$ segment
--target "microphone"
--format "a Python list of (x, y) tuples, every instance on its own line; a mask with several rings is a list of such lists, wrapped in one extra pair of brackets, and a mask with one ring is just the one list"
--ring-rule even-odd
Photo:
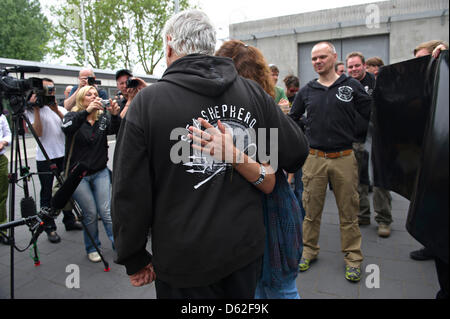
[(56, 192), (51, 201), (52, 212), (55, 213), (58, 211), (63, 209), (72, 196), (82, 179), (86, 175), (88, 168), (82, 163), (77, 163), (71, 171), (67, 178), (58, 191)]
[(40, 72), (40, 67), (32, 66), (15, 66), (11, 67), (6, 67), (5, 70), (9, 73), (15, 72), (22, 73), (36, 73)]

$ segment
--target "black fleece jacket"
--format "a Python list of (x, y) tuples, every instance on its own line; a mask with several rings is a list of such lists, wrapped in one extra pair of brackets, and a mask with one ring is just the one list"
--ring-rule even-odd
[[(188, 126), (196, 124), (197, 117), (204, 117), (215, 126), (219, 118), (225, 125), (234, 129), (235, 137), (244, 136), (244, 148), (251, 154), (255, 153), (258, 145), (260, 153), (278, 155), (278, 160), (270, 161), (273, 165), (291, 172), (298, 170), (306, 159), (308, 147), (306, 139), (298, 126), (279, 109), (271, 98), (254, 82), (238, 76), (232, 60), (228, 58), (199, 55), (189, 55), (174, 62), (166, 71), (160, 81), (140, 91), (133, 100), (120, 128), (114, 157), (112, 207), (113, 230), (117, 252), (117, 263), (125, 265), (128, 274), (134, 274), (152, 261), (159, 279), (178, 288), (210, 285), (252, 262), (263, 254), (265, 239), (261, 192), (229, 166), (193, 151), (190, 142), (186, 138)], [(270, 138), (263, 135), (245, 135), (249, 128), (276, 128), (278, 140), (272, 146), (269, 142)], [(152, 255), (146, 249), (147, 239), (151, 233)], [(183, 162), (177, 158), (184, 153)], [(272, 138), (277, 136), (272, 130)]]
[(78, 112), (67, 112), (63, 120), (62, 129), (66, 136), (66, 159), (68, 154), (73, 137), (75, 136), (75, 141), (72, 154), (70, 160), (70, 168), (79, 162), (85, 164), (88, 169), (88, 176), (106, 168), (108, 160), (108, 147), (107, 135), (117, 134), (120, 126), (120, 116), (112, 116), (109, 112), (105, 112), (100, 115), (98, 120), (96, 120), (92, 126), (87, 120), (88, 112), (86, 110)]
[(367, 132), (371, 109), (371, 99), (359, 81), (347, 76), (343, 73), (330, 87), (326, 87), (317, 82), (317, 79), (311, 81), (306, 85), (297, 93), (291, 110), (289, 115), (294, 121), (298, 121), (302, 116), (305, 127), (305, 133), (308, 139), (311, 148), (329, 152), (341, 151), (347, 149), (352, 149), (352, 143), (358, 141), (358, 136), (365, 136)]

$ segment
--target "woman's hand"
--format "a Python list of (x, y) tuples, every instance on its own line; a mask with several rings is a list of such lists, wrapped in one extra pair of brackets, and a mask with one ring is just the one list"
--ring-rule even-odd
[(101, 102), (101, 98), (98, 97), (90, 103), (86, 109), (86, 110), (88, 113), (92, 113), (95, 110), (103, 110), (103, 104)]
[(290, 110), (290, 106), (289, 101), (283, 98), (278, 102), (278, 104), (283, 112), (283, 113), (288, 114)]
[(189, 128), (192, 133), (187, 136), (193, 140), (192, 148), (200, 151), (205, 154), (209, 154), (219, 161), (229, 163), (235, 163), (236, 153), (236, 149), (234, 145), (232, 135), (225, 127), (219, 119), (218, 123), (218, 127), (216, 128), (212, 126), (209, 122), (202, 118), (198, 118), (199, 123), (206, 129), (205, 131), (192, 127)]
[(120, 108), (116, 100), (109, 99), (110, 101), (110, 105), (105, 109), (108, 110), (111, 114), (112, 115), (117, 116), (119, 114), (120, 110)]

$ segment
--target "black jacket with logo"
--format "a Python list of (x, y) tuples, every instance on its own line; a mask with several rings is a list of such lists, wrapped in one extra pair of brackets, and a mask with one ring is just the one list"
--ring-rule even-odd
[[(120, 128), (114, 158), (112, 208), (113, 229), (118, 257), (116, 262), (125, 265), (128, 274), (134, 274), (152, 261), (158, 278), (176, 287), (192, 287), (212, 284), (254, 261), (263, 254), (265, 239), (261, 192), (228, 165), (193, 151), (190, 141), (186, 139), (187, 129), (191, 125), (195, 126), (199, 117), (206, 118), (213, 126), (220, 120), (235, 133), (236, 138), (247, 136), (242, 140), (245, 148), (250, 155), (255, 154), (257, 145), (259, 154), (277, 154), (278, 160), (270, 163), (291, 172), (298, 170), (306, 159), (308, 147), (306, 139), (296, 124), (280, 110), (271, 97), (256, 83), (238, 76), (232, 60), (228, 58), (199, 55), (189, 55), (174, 62), (166, 71), (160, 81), (140, 91), (133, 100)], [(270, 146), (269, 138), (258, 134), (260, 128), (277, 129), (278, 142)], [(147, 237), (151, 233), (152, 256), (146, 249)], [(249, 127), (255, 129), (256, 133), (252, 138), (244, 134)], [(183, 161), (178, 158), (184, 154)]]
[(312, 148), (328, 152), (341, 151), (347, 149), (352, 149), (352, 144), (358, 140), (358, 136), (365, 135), (367, 131), (371, 108), (371, 99), (364, 89), (360, 82), (343, 74), (329, 87), (321, 85), (316, 79), (311, 81), (300, 90), (298, 91), (289, 115), (294, 121), (298, 121), (302, 116), (305, 127), (305, 133)]

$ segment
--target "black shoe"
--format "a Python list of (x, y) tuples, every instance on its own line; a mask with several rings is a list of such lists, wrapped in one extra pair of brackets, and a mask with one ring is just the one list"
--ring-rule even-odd
[(52, 231), (54, 232), (47, 233), (48, 239), (51, 243), (59, 243), (61, 240), (60, 236), (55, 232), (57, 231)]
[(66, 231), (81, 230), (83, 230), (83, 227), (81, 223), (77, 221), (67, 225), (65, 227)]
[(421, 261), (434, 259), (435, 257), (432, 252), (428, 249), (424, 247), (424, 248), (414, 251), (413, 250), (410, 254), (410, 258)]
[(370, 225), (371, 223), (370, 219), (358, 219), (358, 224), (361, 225)]
[(0, 244), (9, 245), (9, 241), (7, 237), (5, 236), (7, 235), (1, 235), (0, 233)]

